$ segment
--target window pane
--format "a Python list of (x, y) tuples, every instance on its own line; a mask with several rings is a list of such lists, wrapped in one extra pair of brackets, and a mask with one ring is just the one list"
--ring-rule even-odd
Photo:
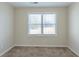
[(56, 22), (56, 14), (43, 14), (43, 24), (55, 24)]
[(43, 14), (43, 34), (56, 34), (56, 28), (55, 30), (56, 20), (56, 14)]
[(30, 14), (29, 17), (29, 24), (41, 24), (41, 14)]
[(29, 25), (29, 34), (41, 34), (41, 25)]
[(49, 24), (43, 26), (43, 34), (56, 34), (55, 27), (55, 25), (47, 25)]

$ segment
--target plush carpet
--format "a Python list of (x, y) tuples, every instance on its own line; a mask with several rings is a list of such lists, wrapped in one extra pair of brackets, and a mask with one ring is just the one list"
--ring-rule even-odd
[(13, 48), (2, 56), (3, 57), (77, 57), (77, 55), (75, 54), (67, 48), (65, 47), (19, 47), (17, 46)]

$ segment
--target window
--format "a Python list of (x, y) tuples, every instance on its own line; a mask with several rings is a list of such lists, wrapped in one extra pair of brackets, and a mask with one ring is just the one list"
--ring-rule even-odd
[(30, 14), (29, 17), (29, 34), (56, 34), (56, 14)]

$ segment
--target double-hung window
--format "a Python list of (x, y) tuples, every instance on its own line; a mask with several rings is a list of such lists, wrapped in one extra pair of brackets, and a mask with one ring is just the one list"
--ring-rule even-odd
[(29, 14), (28, 17), (29, 21), (28, 19), (29, 23), (27, 24), (29, 24), (29, 28), (28, 31), (29, 29), (29, 34), (56, 34), (56, 14)]

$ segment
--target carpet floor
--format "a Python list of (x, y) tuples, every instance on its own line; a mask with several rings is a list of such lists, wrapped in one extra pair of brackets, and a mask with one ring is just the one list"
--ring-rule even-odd
[(77, 57), (77, 55), (72, 52), (72, 51), (65, 47), (17, 47), (19, 46), (12, 48), (11, 50), (7, 52), (3, 55), (0, 57)]

